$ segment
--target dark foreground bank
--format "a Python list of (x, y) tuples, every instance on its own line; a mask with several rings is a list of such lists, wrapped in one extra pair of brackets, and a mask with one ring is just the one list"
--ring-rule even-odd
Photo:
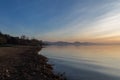
[(42, 49), (38, 47), (18, 46), (20, 47), (16, 46), (18, 47), (0, 47), (0, 80), (64, 80), (66, 79), (62, 76), (64, 75), (58, 75), (53, 73), (53, 69), (51, 65), (47, 63), (48, 59), (45, 57), (41, 55), (36, 54)]

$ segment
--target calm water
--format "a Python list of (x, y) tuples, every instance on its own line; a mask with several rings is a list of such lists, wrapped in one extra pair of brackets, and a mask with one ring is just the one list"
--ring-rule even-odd
[(48, 57), (51, 64), (54, 64), (54, 68), (56, 72), (65, 72), (66, 75), (69, 80), (120, 80), (120, 46), (114, 46), (110, 45), (112, 46), (60, 46), (62, 47), (54, 46), (50, 46), (43, 49), (40, 53), (41, 54)]

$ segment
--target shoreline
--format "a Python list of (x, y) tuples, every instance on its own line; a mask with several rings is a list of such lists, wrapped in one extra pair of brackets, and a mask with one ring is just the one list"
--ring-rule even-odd
[(15, 46), (11, 47), (0, 47), (0, 54), (1, 52), (0, 57), (0, 80), (67, 80), (61, 75), (56, 74), (53, 72), (53, 68), (52, 65), (47, 63), (48, 62), (48, 58), (40, 54), (38, 56), (38, 52), (41, 51), (42, 48), (41, 47), (31, 46)]

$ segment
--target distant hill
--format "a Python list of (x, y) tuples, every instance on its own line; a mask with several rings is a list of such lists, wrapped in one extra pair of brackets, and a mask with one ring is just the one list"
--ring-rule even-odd
[(97, 45), (97, 43), (85, 42), (66, 42), (62, 41), (54, 42), (44, 41), (45, 44), (50, 45), (65, 46), (74, 45), (76, 46), (85, 45)]

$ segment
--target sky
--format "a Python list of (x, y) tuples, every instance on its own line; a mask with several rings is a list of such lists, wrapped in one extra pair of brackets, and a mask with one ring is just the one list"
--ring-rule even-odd
[(4, 33), (10, 34), (14, 36), (19, 36), (24, 34), (27, 36), (36, 38), (40, 40), (49, 41), (67, 41), (72, 42), (76, 41), (85, 42), (99, 42), (112, 43), (116, 43), (120, 42), (120, 0), (0, 0), (0, 31)]

